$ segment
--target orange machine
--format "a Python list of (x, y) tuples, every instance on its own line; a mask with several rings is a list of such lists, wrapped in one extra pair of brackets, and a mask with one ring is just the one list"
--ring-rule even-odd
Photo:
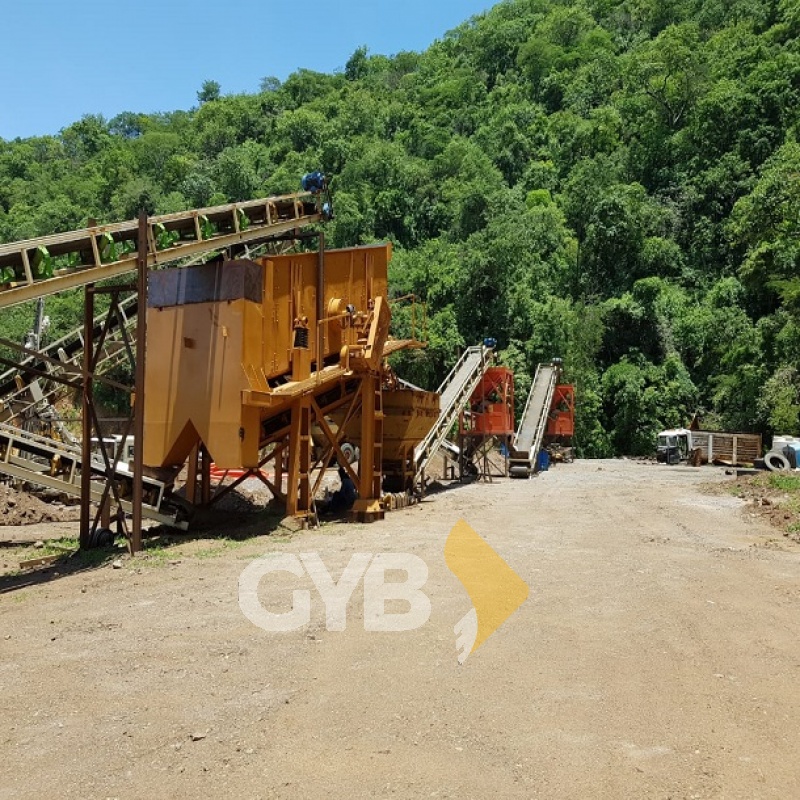
[[(476, 476), (481, 474), (491, 477), (491, 467), (488, 456), (497, 442), (507, 446), (515, 431), (514, 399), (514, 375), (510, 369), (503, 367), (491, 367), (485, 371), (471, 396), (469, 410), (462, 411), (459, 420), (459, 462), (461, 476), (469, 475)], [(505, 475), (505, 468), (501, 474)]]
[[(355, 510), (363, 518), (379, 517), (383, 466), (385, 357), (403, 348), (422, 346), (414, 341), (389, 338), (391, 314), (386, 292), (390, 244), (352, 249), (267, 257), (256, 261), (243, 260), (151, 273), (148, 303), (144, 459), (150, 469), (180, 468), (189, 457), (190, 474), (200, 452), (202, 466), (213, 459), (218, 468), (258, 470), (271, 460), (275, 461), (275, 482), (268, 484), (275, 495), (286, 502), (288, 514), (308, 515), (322, 474), (312, 481), (312, 426), (322, 431), (329, 445), (320, 467), (336, 459), (351, 472), (361, 495)], [(340, 450), (345, 432), (357, 424), (361, 455), (357, 477)], [(414, 444), (427, 433), (417, 424), (410, 429)], [(285, 491), (283, 481), (283, 461), (288, 461)]]
[(551, 441), (569, 439), (574, 436), (575, 394), (575, 387), (571, 385), (557, 385), (554, 391), (551, 409), (548, 416), (548, 422), (545, 436)]
[(460, 433), (465, 434), (477, 434), (501, 437), (506, 437), (514, 434), (514, 388), (513, 371), (504, 367), (492, 367), (486, 370), (471, 397), (470, 410), (462, 413), (460, 419)]

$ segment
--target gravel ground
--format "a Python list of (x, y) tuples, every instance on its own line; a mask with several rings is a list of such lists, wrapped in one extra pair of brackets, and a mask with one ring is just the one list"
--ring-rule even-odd
[[(0, 798), (340, 798), (800, 798), (800, 548), (731, 496), (704, 494), (700, 484), (727, 480), (721, 471), (608, 461), (565, 464), (531, 481), (501, 480), (449, 490), (373, 526), (330, 524), (317, 531), (297, 532), (264, 515), (246, 524), (263, 534), (242, 541), (202, 539), (151, 547), (145, 555), (111, 564), (117, 553), (37, 573), (0, 576)], [(427, 562), (431, 620), (417, 631), (373, 634), (364, 630), (363, 583), (352, 594), (344, 633), (326, 631), (323, 603), (314, 593), (311, 622), (295, 632), (268, 634), (245, 619), (236, 600), (239, 574), (254, 558), (267, 554), (317, 553), (336, 580), (354, 553), (412, 553)], [(444, 562), (445, 540), (458, 519), (465, 519), (530, 586), (529, 599), (462, 667), (457, 660), (454, 626), (470, 608), (470, 598)], [(289, 610), (292, 589), (313, 588), (309, 578), (284, 575), (262, 586), (261, 599), (275, 610)], [(236, 520), (223, 530), (230, 535), (244, 530)]]

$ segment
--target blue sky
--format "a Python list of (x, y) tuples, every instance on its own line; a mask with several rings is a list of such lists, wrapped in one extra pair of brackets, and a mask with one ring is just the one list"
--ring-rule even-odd
[(0, 29), (0, 139), (53, 134), (87, 114), (102, 114), (108, 119), (125, 110), (146, 113), (191, 108), (197, 104), (196, 92), (206, 79), (218, 81), (224, 93), (257, 92), (261, 77), (273, 75), (281, 79), (301, 67), (327, 72), (342, 69), (355, 48), (365, 44), (372, 53), (392, 54), (404, 50), (421, 50), (462, 22), (494, 5), (493, 0), (337, 0), (311, 3), (243, 0), (229, 3), (194, 0), (24, 0), (4, 4)]

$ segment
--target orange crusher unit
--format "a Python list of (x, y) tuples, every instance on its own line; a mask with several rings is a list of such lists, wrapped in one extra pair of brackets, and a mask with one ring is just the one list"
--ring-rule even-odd
[(460, 435), (483, 435), (495, 437), (506, 442), (515, 433), (514, 406), (514, 376), (512, 371), (505, 367), (490, 367), (486, 371), (472, 394), (470, 401), (470, 410), (462, 412), (460, 419)]
[[(514, 376), (512, 371), (506, 367), (496, 366), (487, 369), (471, 395), (469, 409), (461, 412), (459, 420), (459, 464), (461, 477), (493, 476), (488, 456), (495, 444), (499, 444), (502, 451), (506, 453), (515, 432), (514, 397)], [(507, 475), (507, 465), (496, 476)]]
[(575, 386), (566, 384), (557, 384), (554, 391), (551, 407), (548, 417), (545, 439), (546, 443), (553, 443), (570, 444), (574, 435), (575, 419)]
[[(337, 462), (349, 472), (360, 494), (353, 513), (365, 521), (381, 518), (384, 476), (403, 490), (413, 483), (413, 449), (438, 419), (439, 399), (437, 394), (401, 388), (384, 359), (399, 350), (423, 346), (415, 340), (395, 340), (389, 334), (391, 315), (386, 276), (392, 246), (381, 245), (208, 264), (204, 266), (151, 272), (148, 296), (144, 460), (150, 472), (174, 478), (188, 459), (187, 501), (210, 502), (209, 473), (212, 460), (218, 469), (250, 470), (263, 477), (268, 463), (274, 463), (274, 481), (262, 477), (290, 516), (309, 516), (326, 467)], [(357, 473), (341, 449), (345, 440), (361, 448)], [(323, 454), (316, 459), (313, 442), (324, 438)], [(199, 471), (201, 497), (195, 498)]]

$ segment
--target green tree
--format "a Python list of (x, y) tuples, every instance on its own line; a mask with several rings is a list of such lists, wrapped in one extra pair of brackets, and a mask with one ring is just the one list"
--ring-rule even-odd
[(219, 100), (221, 96), (221, 86), (217, 81), (211, 80), (205, 80), (202, 85), (201, 88), (197, 93), (198, 102), (202, 104)]
[(368, 73), (369, 66), (368, 49), (365, 45), (356, 49), (347, 62), (345, 68), (345, 77), (350, 81), (356, 81), (365, 78)]
[(759, 406), (762, 415), (766, 417), (767, 423), (773, 433), (794, 436), (800, 434), (800, 374), (795, 366), (787, 366), (776, 371), (764, 384)]
[(769, 300), (763, 289), (768, 287), (779, 294), (787, 304), (800, 310), (800, 213), (800, 146), (795, 141), (787, 141), (767, 163), (753, 190), (736, 204), (730, 222), (730, 232), (734, 241), (745, 250), (745, 257), (741, 269), (742, 278), (751, 287), (751, 291), (763, 300)]
[(684, 124), (700, 92), (707, 69), (699, 29), (696, 24), (686, 23), (679, 25), (671, 25), (651, 41), (645, 43), (632, 54), (629, 71), (629, 80), (632, 86), (639, 89), (650, 99), (668, 128), (675, 130)]

